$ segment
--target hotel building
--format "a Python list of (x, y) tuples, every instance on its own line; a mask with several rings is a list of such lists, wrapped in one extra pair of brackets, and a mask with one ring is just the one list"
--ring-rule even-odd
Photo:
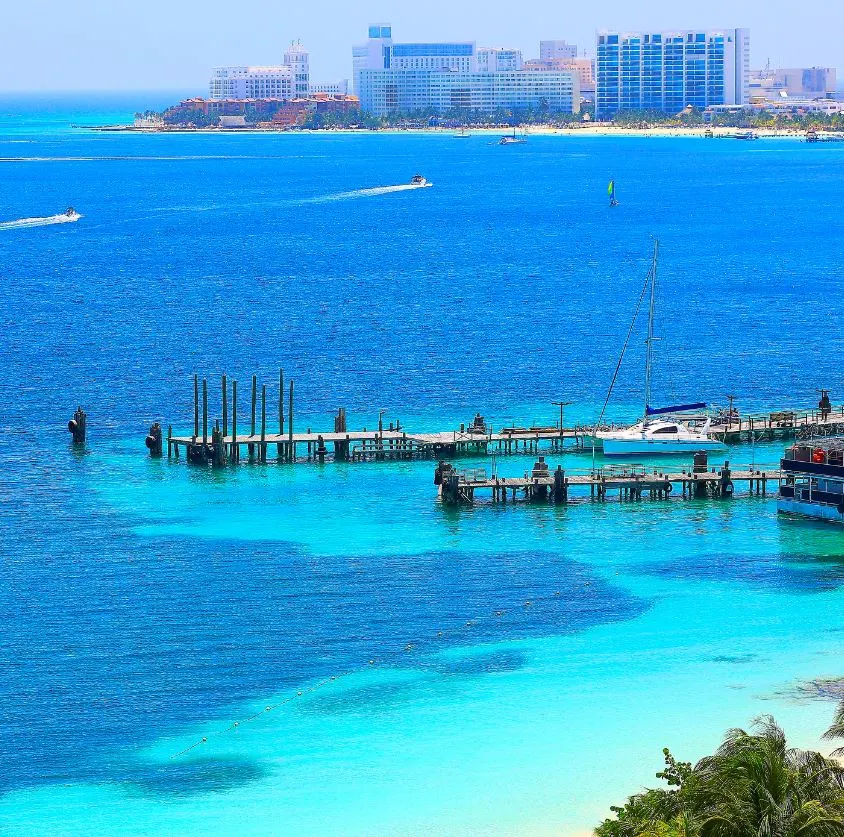
[(378, 24), (370, 27), (368, 43), (353, 47), (354, 86), (360, 99), (362, 110), (377, 116), (428, 110), (443, 112), (455, 110), (475, 110), (489, 112), (499, 109), (543, 108), (551, 112), (578, 112), (580, 97), (577, 73), (571, 70), (537, 72), (524, 70), (521, 51), (508, 49), (477, 49), (474, 42), (418, 43), (394, 43), (390, 25)]
[(476, 52), (478, 72), (508, 72), (519, 71), (523, 69), (523, 57), (520, 50), (499, 48), (478, 48)]
[(600, 118), (610, 118), (619, 111), (648, 110), (677, 113), (689, 106), (703, 109), (711, 105), (743, 105), (749, 103), (749, 30), (745, 29), (623, 33), (602, 31), (597, 35), (596, 82), (596, 115)]
[(540, 40), (540, 53), (539, 60), (546, 61), (571, 60), (577, 58), (577, 45), (569, 44), (564, 40)]
[(214, 68), (209, 85), (209, 97), (214, 100), (231, 99), (274, 99), (289, 100), (295, 98), (306, 98), (309, 93), (309, 54), (298, 42), (291, 45), (285, 53), (282, 65), (268, 66), (227, 66)]
[(752, 98), (761, 96), (773, 100), (787, 97), (834, 98), (837, 90), (837, 74), (834, 68), (813, 67), (809, 68), (766, 69), (753, 71), (750, 78), (750, 94)]

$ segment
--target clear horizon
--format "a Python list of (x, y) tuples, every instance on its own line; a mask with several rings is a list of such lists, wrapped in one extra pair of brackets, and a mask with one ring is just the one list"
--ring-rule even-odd
[(634, 9), (618, 0), (609, 0), (599, 11), (582, 7), (564, 10), (547, 0), (540, 0), (529, 20), (513, 13), (512, 5), (468, 0), (458, 8), (441, 0), (433, 0), (423, 8), (407, 8), (391, 0), (365, 0), (353, 7), (330, 0), (284, 10), (267, 0), (255, 0), (247, 14), (230, 15), (230, 5), (214, 0), (201, 3), (191, 0), (176, 7), (161, 0), (150, 0), (146, 5), (119, 9), (104, 0), (87, 0), (83, 4), (59, 5), (43, 0), (9, 8), (0, 38), (0, 90), (7, 93), (116, 92), (163, 90), (204, 92), (212, 66), (280, 63), (285, 46), (299, 39), (311, 54), (311, 79), (320, 83), (351, 77), (351, 45), (365, 39), (368, 23), (391, 22), (398, 41), (475, 40), (479, 45), (521, 48), (526, 58), (538, 56), (540, 39), (565, 39), (593, 57), (595, 32), (599, 29), (750, 28), (752, 66), (802, 67), (817, 66), (844, 67), (844, 47), (838, 34), (844, 26), (844, 9), (829, 7), (795, 15), (779, 13), (759, 0), (713, 0), (704, 11), (679, 13), (669, 0), (647, 0)]

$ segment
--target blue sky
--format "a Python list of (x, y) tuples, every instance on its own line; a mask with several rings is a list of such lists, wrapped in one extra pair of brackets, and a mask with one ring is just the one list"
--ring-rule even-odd
[(596, 3), (541, 0), (515, 4), (512, 0), (427, 0), (423, 3), (394, 0), (312, 0), (306, 3), (276, 0), (143, 0), (11, 0), (4, 4), (0, 34), (0, 90), (171, 89), (205, 91), (210, 67), (224, 63), (279, 63), (286, 43), (299, 38), (311, 53), (312, 78), (318, 82), (350, 77), (350, 45), (364, 38), (368, 22), (391, 22), (397, 40), (475, 39), (479, 45), (520, 47), (528, 58), (537, 55), (540, 38), (559, 38), (574, 42), (591, 53), (596, 28), (629, 29), (749, 26), (754, 67), (769, 59), (778, 66), (834, 66), (844, 68), (844, 2), (824, 0), (804, 4), (783, 0), (712, 0), (708, 3), (672, 0), (602, 0)]

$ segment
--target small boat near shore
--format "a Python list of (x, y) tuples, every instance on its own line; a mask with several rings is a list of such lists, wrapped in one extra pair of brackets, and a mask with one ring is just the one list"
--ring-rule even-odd
[(498, 144), (500, 145), (521, 144), (526, 143), (526, 138), (517, 136), (515, 127), (512, 134), (513, 135), (505, 135), (500, 138)]

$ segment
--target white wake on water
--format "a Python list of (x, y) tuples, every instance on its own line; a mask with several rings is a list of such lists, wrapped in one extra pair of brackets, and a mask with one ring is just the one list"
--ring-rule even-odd
[(0, 230), (6, 230), (47, 226), (56, 224), (73, 223), (83, 216), (77, 214), (70, 216), (66, 213), (62, 213), (56, 215), (44, 217), (25, 218), (4, 222), (0, 222)]
[(318, 203), (366, 197), (376, 196), (398, 192), (427, 188), (433, 185), (429, 183), (424, 184), (404, 184), (388, 186), (369, 188), (320, 196), (303, 200), (302, 203)]

